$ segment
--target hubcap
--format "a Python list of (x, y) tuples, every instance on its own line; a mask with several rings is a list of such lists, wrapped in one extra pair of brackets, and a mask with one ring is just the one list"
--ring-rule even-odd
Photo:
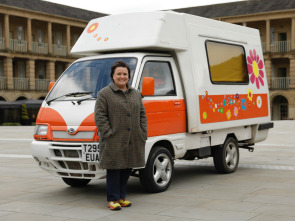
[(165, 154), (162, 153), (155, 159), (153, 167), (153, 175), (155, 183), (157, 183), (158, 186), (165, 186), (169, 181), (171, 177), (172, 169), (172, 164), (169, 157)]
[(238, 159), (237, 148), (234, 143), (229, 143), (227, 147), (226, 148), (226, 154), (225, 152), (226, 160), (225, 158), (227, 166), (231, 169), (235, 168)]

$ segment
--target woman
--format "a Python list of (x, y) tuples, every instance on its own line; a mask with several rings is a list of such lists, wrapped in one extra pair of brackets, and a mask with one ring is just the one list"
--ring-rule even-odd
[(122, 61), (118, 61), (112, 66), (110, 76), (113, 82), (99, 92), (95, 106), (95, 122), (100, 133), (100, 167), (107, 170), (107, 193), (108, 207), (112, 210), (119, 210), (123, 207), (127, 207), (131, 206), (131, 202), (126, 199), (127, 182), (131, 174), (132, 168), (145, 166), (144, 150), (147, 137), (147, 127), (145, 110), (142, 102), (140, 93), (129, 86), (128, 82), (130, 79), (130, 67)]

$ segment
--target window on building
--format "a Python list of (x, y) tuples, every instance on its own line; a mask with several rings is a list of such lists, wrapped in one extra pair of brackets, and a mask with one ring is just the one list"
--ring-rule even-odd
[(0, 78), (3, 77), (4, 77), (3, 68), (3, 60), (0, 60)]
[(273, 45), (275, 41), (275, 28), (274, 27), (270, 27), (270, 44)]
[(17, 29), (17, 39), (19, 44), (22, 44), (24, 39), (24, 31), (23, 26), (18, 26)]
[(151, 61), (149, 61), (145, 63), (141, 80), (140, 87), (140, 92), (141, 90), (143, 77), (152, 77), (154, 78), (154, 82), (155, 88), (154, 95), (167, 96), (176, 95), (175, 85), (174, 84), (172, 72), (169, 62)]
[(38, 64), (38, 75), (39, 79), (45, 79), (46, 75), (46, 70), (45, 63), (41, 62)]
[(64, 65), (60, 63), (59, 62), (56, 66), (56, 79), (58, 79), (64, 71)]
[(62, 46), (62, 32), (56, 32), (56, 39), (58, 47), (59, 48), (63, 47)]
[(18, 77), (21, 78), (25, 78), (25, 62), (23, 61), (18, 61), (17, 64)]
[(212, 83), (220, 83), (224, 84), (229, 83), (248, 83), (249, 81), (246, 61), (245, 52), (243, 46), (222, 43), (218, 42), (208, 41), (206, 43), (206, 47), (209, 65), (210, 75)]
[(38, 42), (38, 46), (43, 47), (44, 45), (44, 34), (43, 30), (39, 29), (37, 30)]
[(78, 34), (74, 34), (73, 39), (73, 45), (76, 43), (79, 37), (79, 35)]
[(2, 40), (3, 34), (2, 23), (0, 23), (0, 37)]

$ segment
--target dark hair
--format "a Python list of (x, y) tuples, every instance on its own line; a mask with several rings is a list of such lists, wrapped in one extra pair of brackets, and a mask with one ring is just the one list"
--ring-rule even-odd
[(128, 78), (131, 79), (130, 70), (129, 66), (124, 62), (120, 60), (120, 61), (115, 62), (111, 68), (111, 71), (110, 76), (113, 82), (113, 76), (116, 68), (121, 67), (127, 68), (128, 72)]

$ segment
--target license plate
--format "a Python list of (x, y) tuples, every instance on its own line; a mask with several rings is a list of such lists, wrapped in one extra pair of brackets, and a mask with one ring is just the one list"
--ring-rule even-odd
[(82, 144), (82, 162), (98, 162), (99, 160), (99, 144), (97, 143), (85, 143), (87, 144)]

